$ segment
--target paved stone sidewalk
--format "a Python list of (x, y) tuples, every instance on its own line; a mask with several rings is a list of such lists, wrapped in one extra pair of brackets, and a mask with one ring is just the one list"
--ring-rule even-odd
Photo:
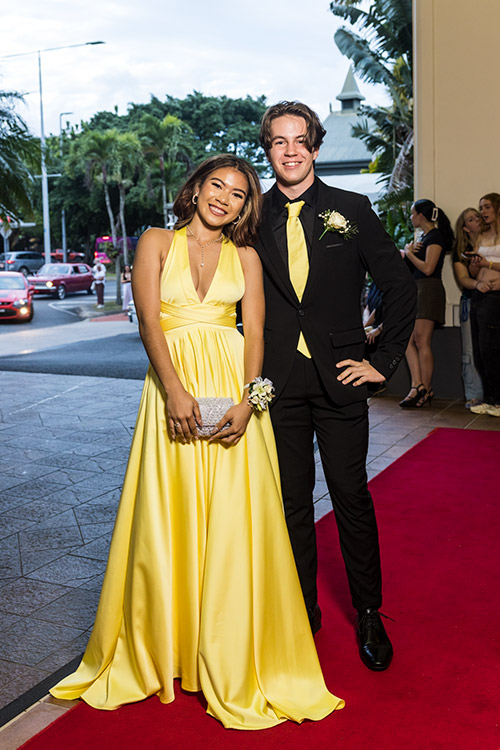
[(84, 650), (94, 617), (108, 552), (108, 548), (142, 387), (141, 381), (10, 372), (2, 372), (0, 380), (1, 423), (0, 496), (0, 708), (67, 663)]

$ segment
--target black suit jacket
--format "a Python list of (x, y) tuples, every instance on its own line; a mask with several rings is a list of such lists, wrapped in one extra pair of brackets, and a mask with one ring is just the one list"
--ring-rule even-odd
[[(414, 324), (416, 305), (416, 286), (405, 264), (365, 196), (331, 187), (318, 180), (319, 185), (308, 280), (300, 303), (289, 279), (288, 270), (281, 256), (274, 237), (270, 216), (273, 188), (265, 194), (259, 238), (255, 246), (263, 264), (266, 305), (264, 375), (273, 380), (278, 398), (290, 375), (300, 332), (302, 331), (325, 388), (335, 403), (344, 405), (365, 399), (368, 394), (366, 386), (343, 385), (336, 379), (340, 372), (335, 363), (348, 358), (363, 360), (365, 337), (362, 321), (361, 296), (367, 270), (383, 294), (383, 331), (377, 351), (370, 362), (388, 380), (403, 357)], [(358, 227), (359, 233), (347, 241), (339, 233), (329, 231), (320, 239), (324, 225), (318, 215), (327, 209), (336, 210)]]

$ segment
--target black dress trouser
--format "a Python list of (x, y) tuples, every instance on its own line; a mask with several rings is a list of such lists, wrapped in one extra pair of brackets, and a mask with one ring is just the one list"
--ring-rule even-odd
[(284, 389), (271, 408), (271, 416), (276, 439), (286, 520), (306, 606), (313, 607), (317, 600), (317, 562), (313, 499), (313, 491), (315, 482), (314, 433), (316, 434), (326, 481), (332, 501), (353, 604), (356, 609), (381, 606), (381, 572), (377, 525), (372, 499), (367, 487), (366, 460), (368, 441), (368, 408), (366, 402), (359, 402), (346, 406), (335, 406), (324, 389), (313, 361), (297, 352), (291, 375)]

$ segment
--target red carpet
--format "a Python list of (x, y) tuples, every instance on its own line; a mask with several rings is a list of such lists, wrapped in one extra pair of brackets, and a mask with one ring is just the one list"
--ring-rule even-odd
[(98, 712), (81, 703), (23, 746), (27, 750), (128, 750), (184, 748), (216, 748), (220, 750), (343, 748), (347, 750), (496, 750), (500, 749), (500, 557), (499, 553), (500, 511), (500, 433), (439, 429), (403, 456), (370, 483), (377, 510), (380, 531), (385, 597), (383, 610), (397, 621), (387, 625), (396, 650), (392, 667), (385, 673), (371, 673), (358, 658), (352, 622), (353, 616), (332, 513), (317, 523), (320, 558), (320, 597), (324, 627), (315, 638), (328, 686), (346, 700), (346, 708), (321, 722), (298, 725), (288, 723), (269, 730), (250, 732), (227, 731), (205, 714), (199, 697), (182, 693), (172, 705), (164, 706), (155, 698), (111, 712)]

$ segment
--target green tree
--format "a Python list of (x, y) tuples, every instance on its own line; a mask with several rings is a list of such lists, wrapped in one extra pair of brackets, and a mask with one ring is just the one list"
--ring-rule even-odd
[(31, 214), (32, 210), (31, 198), (32, 174), (31, 168), (39, 161), (40, 153), (38, 143), (31, 135), (26, 125), (20, 116), (14, 112), (13, 106), (16, 101), (22, 101), (22, 96), (14, 92), (0, 91), (0, 217), (20, 218), (22, 213)]
[(116, 131), (112, 130), (105, 131), (91, 130), (86, 130), (72, 145), (68, 167), (71, 173), (80, 172), (85, 174), (85, 183), (90, 191), (94, 181), (103, 186), (104, 198), (110, 227), (113, 246), (116, 252), (118, 249), (116, 224), (112, 208), (109, 189), (110, 179), (114, 164), (114, 152), (116, 136)]
[(332, 2), (330, 6), (331, 12), (351, 23), (351, 28), (341, 27), (335, 34), (334, 39), (341, 52), (351, 60), (357, 73), (363, 80), (385, 86), (391, 98), (391, 105), (384, 107), (361, 106), (359, 111), (360, 121), (353, 129), (353, 135), (363, 140), (374, 155), (371, 171), (382, 172), (387, 190), (379, 204), (384, 216), (392, 211), (391, 219), (388, 223), (394, 232), (400, 231), (399, 222), (401, 202), (411, 201), (413, 190), (413, 73), (412, 48), (412, 0), (373, 0), (367, 10), (360, 8), (361, 0), (347, 0), (343, 2)]
[[(124, 265), (128, 265), (128, 247), (125, 214), (125, 206), (127, 193), (133, 185), (137, 171), (142, 164), (142, 153), (140, 141), (135, 133), (119, 133), (115, 130), (106, 131), (114, 136), (111, 151), (112, 174), (110, 179), (117, 184), (119, 195), (119, 218), (122, 235)], [(117, 301), (121, 294), (121, 286), (117, 286)], [(119, 265), (117, 265), (117, 274), (118, 276)]]
[(140, 139), (144, 155), (148, 164), (148, 179), (152, 186), (155, 174), (154, 168), (157, 164), (159, 171), (159, 178), (164, 226), (168, 226), (168, 210), (167, 203), (172, 201), (173, 197), (186, 173), (191, 166), (192, 144), (193, 138), (191, 128), (174, 115), (167, 115), (161, 119), (149, 113), (143, 113), (137, 127), (137, 133)]
[(259, 140), (260, 122), (267, 105), (264, 95), (255, 99), (249, 96), (237, 100), (225, 96), (209, 97), (195, 91), (182, 100), (167, 96), (167, 103), (170, 113), (175, 115), (190, 126), (195, 136), (197, 147), (196, 159), (199, 160), (212, 153), (233, 153), (252, 162), (256, 169), (261, 173), (268, 168)]
[[(149, 226), (165, 225), (165, 204), (172, 200), (179, 186), (192, 166), (210, 154), (228, 151), (247, 158), (262, 172), (265, 168), (263, 155), (258, 140), (260, 118), (266, 106), (264, 98), (247, 98), (209, 97), (195, 92), (184, 99), (167, 96), (163, 101), (153, 96), (149, 103), (130, 104), (126, 113), (120, 116), (117, 110), (97, 113), (87, 122), (64, 133), (64, 156), (60, 157), (58, 135), (47, 137), (47, 168), (50, 173), (62, 173), (62, 177), (55, 177), (49, 181), (51, 226), (54, 238), (61, 239), (60, 219), (62, 207), (66, 211), (68, 244), (73, 250), (85, 250), (90, 261), (96, 235), (108, 233), (113, 237), (113, 256), (116, 261), (118, 228), (124, 223), (120, 218), (120, 194), (129, 236), (139, 234)], [(118, 135), (134, 133), (140, 137), (143, 157), (134, 169), (117, 159), (116, 140)], [(29, 188), (36, 220), (41, 221), (40, 181), (34, 181)], [(41, 225), (28, 233), (24, 231), (17, 241), (25, 247), (41, 241)], [(143, 119), (146, 114), (154, 118), (154, 128), (162, 130), (159, 147), (154, 134), (144, 127)], [(39, 156), (34, 169), (39, 170)]]

